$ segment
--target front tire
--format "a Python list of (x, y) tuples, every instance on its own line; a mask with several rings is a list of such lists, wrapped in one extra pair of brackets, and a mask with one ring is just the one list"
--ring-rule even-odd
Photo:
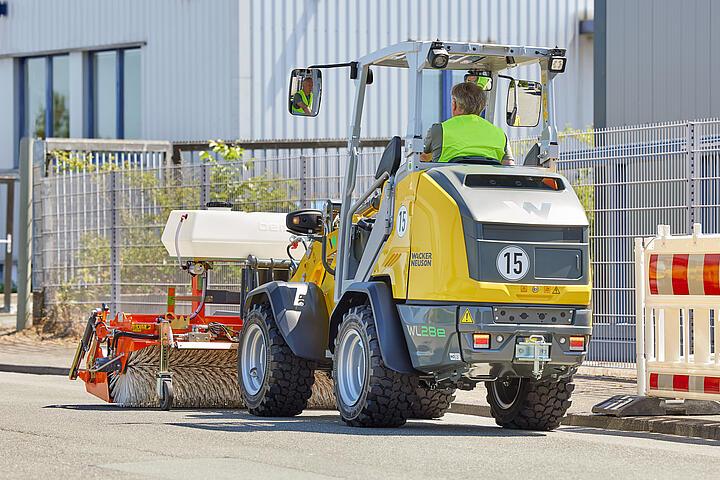
[(498, 425), (507, 428), (527, 430), (548, 431), (557, 428), (571, 404), (570, 398), (574, 387), (571, 379), (556, 381), (549, 380), (537, 381), (524, 378), (512, 378), (486, 383), (487, 391), (487, 400), (491, 408), (491, 413)]
[(238, 363), (238, 375), (242, 396), (249, 413), (258, 416), (286, 417), (299, 415), (306, 408), (311, 394), (314, 381), (314, 370), (310, 362), (295, 355), (285, 341), (276, 324), (271, 308), (267, 305), (255, 305), (246, 316), (239, 342)]
[(369, 305), (351, 308), (344, 316), (335, 341), (335, 360), (333, 366), (333, 374), (336, 402), (343, 421), (349, 426), (364, 427), (399, 427), (412, 417), (412, 399), (417, 383), (417, 376), (399, 373), (386, 367), (382, 359), (373, 312)]

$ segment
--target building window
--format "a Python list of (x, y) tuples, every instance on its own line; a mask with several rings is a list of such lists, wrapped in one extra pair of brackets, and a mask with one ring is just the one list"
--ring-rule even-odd
[(136, 139), (141, 137), (141, 121), (140, 114), (141, 110), (140, 87), (140, 49), (124, 50), (123, 86), (124, 84), (123, 119), (124, 123), (123, 134), (123, 138)]
[(62, 56), (52, 56), (52, 99), (53, 103), (52, 114), (52, 137), (69, 137), (69, 113), (68, 109), (69, 91), (69, 57), (66, 55)]
[(22, 127), (22, 136), (27, 136), (43, 138), (48, 137), (69, 137), (69, 112), (68, 108), (69, 84), (68, 55), (58, 55), (48, 57), (33, 57), (24, 59), (23, 71), (24, 121)]
[(435, 123), (444, 120), (441, 118), (442, 110), (442, 91), (441, 93), (442, 80), (441, 71), (437, 70), (427, 70), (423, 72), (422, 95), (422, 125), (424, 132)]
[(90, 136), (97, 138), (138, 138), (141, 134), (140, 111), (140, 49), (130, 49), (93, 52), (91, 58), (91, 93), (90, 97), (92, 117)]

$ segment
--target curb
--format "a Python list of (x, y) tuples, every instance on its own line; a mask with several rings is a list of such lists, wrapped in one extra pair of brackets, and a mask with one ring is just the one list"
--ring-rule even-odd
[[(720, 421), (701, 419), (670, 417), (665, 416), (659, 417), (616, 417), (592, 414), (574, 414), (570, 413), (563, 418), (561, 424), (567, 426), (585, 427), (632, 432), (644, 432), (716, 440), (720, 440)], [(486, 405), (478, 405), (453, 403), (449, 409), (449, 413), (454, 413), (486, 417), (490, 417), (490, 407)]]
[(69, 375), (69, 369), (60, 367), (39, 366), (7, 364), (0, 364), (0, 372), (18, 373), (25, 374), (44, 375), (67, 376)]

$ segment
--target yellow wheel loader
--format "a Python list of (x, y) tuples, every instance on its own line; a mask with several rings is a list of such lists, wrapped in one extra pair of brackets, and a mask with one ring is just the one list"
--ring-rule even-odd
[[(565, 68), (565, 50), (450, 42), (407, 41), (388, 47), (349, 63), (313, 66), (291, 72), (289, 110), (293, 115), (314, 116), (320, 111), (322, 69), (348, 67), (356, 88), (348, 145), (349, 155), (341, 202), (328, 201), (322, 210), (303, 210), (287, 215), (287, 230), (306, 239), (308, 247), (290, 281), (272, 281), (248, 293), (238, 355), (239, 382), (244, 401), (252, 414), (263, 416), (298, 415), (307, 405), (315, 370), (332, 371), (337, 409), (347, 425), (365, 427), (395, 427), (413, 418), (438, 418), (448, 409), (456, 389), (473, 389), (480, 381), (486, 383), (492, 414), (502, 427), (538, 430), (556, 429), (570, 404), (573, 374), (584, 359), (591, 334), (591, 293), (587, 217), (568, 180), (552, 170), (558, 151), (554, 119), (553, 80)], [(460, 157), (445, 163), (423, 162), (422, 83), (427, 70), (464, 70), (490, 78), (483, 88), (489, 96), (484, 118), (499, 125), (532, 126), (542, 122), (542, 135), (520, 166), (502, 166), (498, 161), (480, 157)], [(372, 184), (363, 192), (356, 191), (360, 129), (366, 90), (372, 87), (372, 69), (383, 67), (407, 69), (409, 115), (405, 137), (394, 137), (382, 155)], [(511, 74), (515, 66), (539, 66), (541, 82), (514, 79)], [(505, 118), (500, 121), (494, 106), (502, 82), (508, 90)], [(313, 103), (302, 109), (294, 108), (300, 88)]]

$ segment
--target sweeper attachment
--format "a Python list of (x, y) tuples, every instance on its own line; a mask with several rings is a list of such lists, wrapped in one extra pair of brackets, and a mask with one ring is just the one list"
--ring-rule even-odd
[[(108, 402), (127, 407), (160, 407), (166, 410), (172, 406), (190, 408), (240, 408), (244, 406), (237, 379), (237, 345), (239, 333), (243, 326), (241, 312), (246, 292), (268, 281), (289, 279), (294, 268), (290, 255), (291, 249), (302, 249), (302, 243), (291, 240), (285, 230), (284, 214), (232, 212), (228, 207), (198, 211), (173, 211), (170, 215), (162, 239), (167, 250), (191, 277), (191, 295), (177, 295), (175, 287), (168, 288), (166, 312), (160, 315), (119, 312), (113, 313), (104, 305), (91, 313), (71, 366), (70, 379), (80, 378), (85, 382), (87, 391)], [(319, 408), (334, 408), (331, 382), (326, 374), (320, 372), (307, 384), (308, 396), (313, 393), (309, 406)], [(211, 273), (215, 265), (233, 270), (241, 276), (241, 291), (218, 290), (209, 288)], [(223, 306), (211, 314), (207, 311), (214, 306)], [(189, 314), (176, 311), (189, 308)], [(84, 359), (86, 368), (80, 368)]]

